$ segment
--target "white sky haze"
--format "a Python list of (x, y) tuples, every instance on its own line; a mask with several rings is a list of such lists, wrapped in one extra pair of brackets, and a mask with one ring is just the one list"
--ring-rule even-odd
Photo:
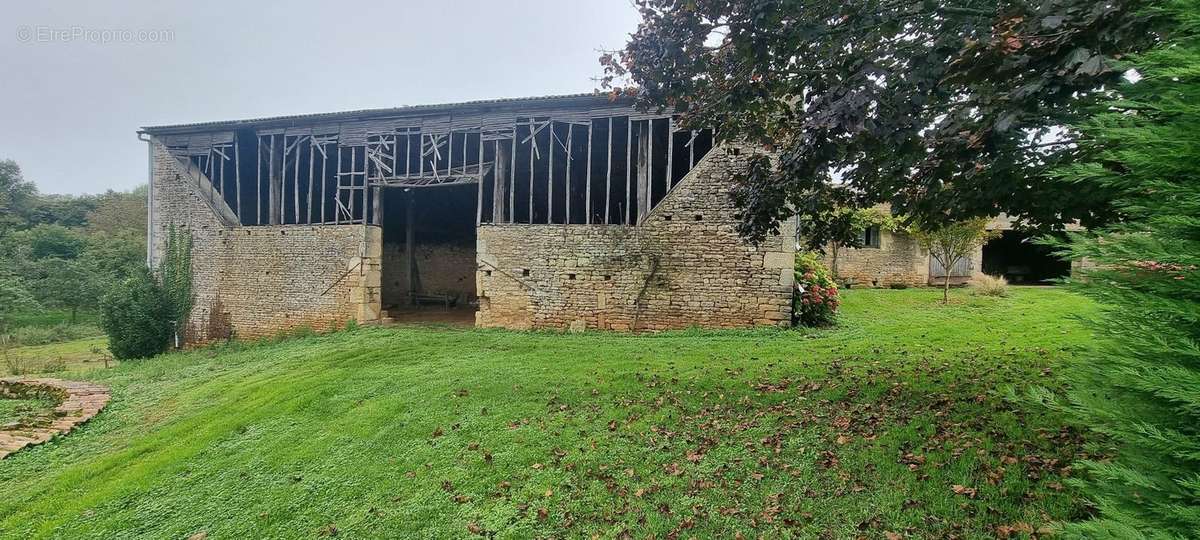
[(7, 2), (0, 33), (0, 159), (14, 159), (42, 192), (77, 194), (129, 189), (146, 181), (146, 148), (134, 135), (140, 126), (591, 91), (596, 87), (598, 49), (620, 48), (638, 23), (637, 11), (625, 0), (559, 0), (400, 2), (257, 1), (171, 2), (144, 1), (94, 2), (56, 0), (40, 2)]

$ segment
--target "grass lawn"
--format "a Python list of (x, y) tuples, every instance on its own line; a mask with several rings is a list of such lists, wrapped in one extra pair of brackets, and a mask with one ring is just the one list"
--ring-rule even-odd
[(34, 375), (52, 377), (78, 377), (84, 373), (61, 373), (65, 372), (87, 372), (106, 365), (112, 366), (118, 364), (111, 357), (107, 350), (107, 340), (103, 337), (90, 338), (52, 344), (14, 347), (8, 350), (0, 364), (0, 376), (17, 375)]
[(1006, 386), (1056, 385), (1059, 367), (1084, 352), (1091, 338), (1071, 316), (1096, 310), (1088, 301), (1053, 288), (1013, 288), (1009, 298), (980, 298), (956, 290), (952, 306), (940, 306), (938, 289), (846, 291), (840, 328), (817, 331), (678, 332), (656, 335), (564, 334), (433, 328), (367, 328), (327, 335), (192, 351), (70, 375), (111, 385), (114, 399), (105, 411), (72, 435), (0, 460), (0, 537), (184, 538), (204, 531), (208, 538), (313, 537), (317, 536), (447, 538), (478, 534), (503, 538), (657, 537), (975, 538), (1036, 529), (1085, 511), (1064, 480), (1081, 445), (1080, 435), (1038, 409), (1002, 399)]
[(0, 399), (0, 427), (12, 423), (26, 424), (42, 419), (47, 415), (51, 413), (56, 404), (53, 399), (38, 397), (11, 399)]

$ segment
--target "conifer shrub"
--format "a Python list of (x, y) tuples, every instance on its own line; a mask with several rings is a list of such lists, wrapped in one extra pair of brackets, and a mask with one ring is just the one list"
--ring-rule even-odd
[(162, 287), (146, 269), (134, 274), (111, 289), (101, 302), (101, 325), (108, 337), (108, 346), (114, 357), (121, 360), (152, 357), (163, 352), (170, 346), (173, 331), (171, 306)]
[(1115, 89), (1114, 100), (1102, 104), (1091, 119), (1078, 127), (1084, 159), (1059, 171), (1062, 179), (1079, 184), (1081, 189), (1110, 188), (1120, 192), (1119, 207), (1125, 219), (1103, 230), (1071, 235), (1067, 244), (1058, 243), (1064, 255), (1095, 263), (1069, 286), (1109, 307), (1095, 324), (1099, 350), (1066, 374), (1071, 388), (1065, 401), (1053, 401), (1047, 393), (1040, 396), (1101, 436), (1095, 459), (1081, 463), (1084, 475), (1076, 483), (1098, 510), (1094, 518), (1064, 527), (1066, 538), (1200, 538), (1200, 171), (1200, 26), (1200, 0), (1176, 0), (1158, 7), (1179, 23), (1160, 48), (1131, 60), (1141, 79)]

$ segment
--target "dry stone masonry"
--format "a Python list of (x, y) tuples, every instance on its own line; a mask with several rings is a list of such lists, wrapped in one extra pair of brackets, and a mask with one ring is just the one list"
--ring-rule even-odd
[(345, 324), (348, 320), (371, 321), (379, 318), (381, 239), (379, 228), (360, 225), (274, 225), (246, 227), (223, 223), (180, 162), (155, 143), (152, 221), (151, 225), (155, 247), (151, 253), (161, 257), (171, 225), (193, 236), (192, 266), (195, 300), (189, 327), (189, 341), (199, 342), (236, 336), (245, 338), (268, 337), (283, 331), (303, 327), (325, 331)]
[(732, 179), (744, 163), (748, 148), (729, 146), (714, 150), (698, 164), (639, 225), (483, 225), (478, 236), (480, 306), (477, 315), (478, 326), (520, 328), (593, 329), (632, 331), (675, 329), (695, 326), (722, 328), (789, 324), (794, 260), (793, 231), (787, 230), (755, 247), (737, 236), (735, 209), (728, 194)]

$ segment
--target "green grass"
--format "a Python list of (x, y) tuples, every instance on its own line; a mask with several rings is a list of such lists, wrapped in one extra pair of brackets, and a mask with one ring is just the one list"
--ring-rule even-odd
[(94, 326), (99, 326), (99, 311), (81, 310), (77, 313), (75, 323), (72, 323), (70, 310), (58, 309), (41, 309), (37, 311), (12, 315), (8, 323), (11, 329), (17, 329), (27, 327), (50, 327), (68, 324), (84, 324)]
[(917, 538), (993, 536), (999, 527), (1037, 528), (1084, 511), (1063, 479), (1081, 445), (1080, 435), (1036, 408), (1003, 400), (1008, 385), (1058, 385), (1056, 371), (1084, 351), (1091, 338), (1071, 316), (1096, 310), (1080, 297), (1049, 288), (1013, 288), (1008, 298), (981, 298), (955, 290), (955, 304), (940, 306), (940, 290), (847, 290), (840, 328), (817, 331), (676, 332), (657, 335), (566, 334), (435, 328), (373, 328), (252, 345), (238, 345), (174, 354), (79, 375), (112, 386), (115, 401), (76, 433), (0, 461), (0, 537), (182, 538), (203, 531), (210, 538), (308, 537), (312, 536), (454, 538), (477, 532), (502, 538), (660, 536), (705, 537), (883, 537), (886, 531)]
[(26, 424), (46, 417), (56, 405), (55, 400), (44, 397), (30, 397), (32, 398), (9, 399), (0, 399), (0, 427), (12, 423)]
[(69, 372), (86, 372), (105, 365), (112, 366), (117, 364), (107, 350), (107, 340), (103, 336), (42, 345), (11, 347), (6, 354), (0, 356), (3, 360), (0, 364), (0, 376), (11, 375), (29, 375), (42, 374), (52, 376), (67, 376)]

